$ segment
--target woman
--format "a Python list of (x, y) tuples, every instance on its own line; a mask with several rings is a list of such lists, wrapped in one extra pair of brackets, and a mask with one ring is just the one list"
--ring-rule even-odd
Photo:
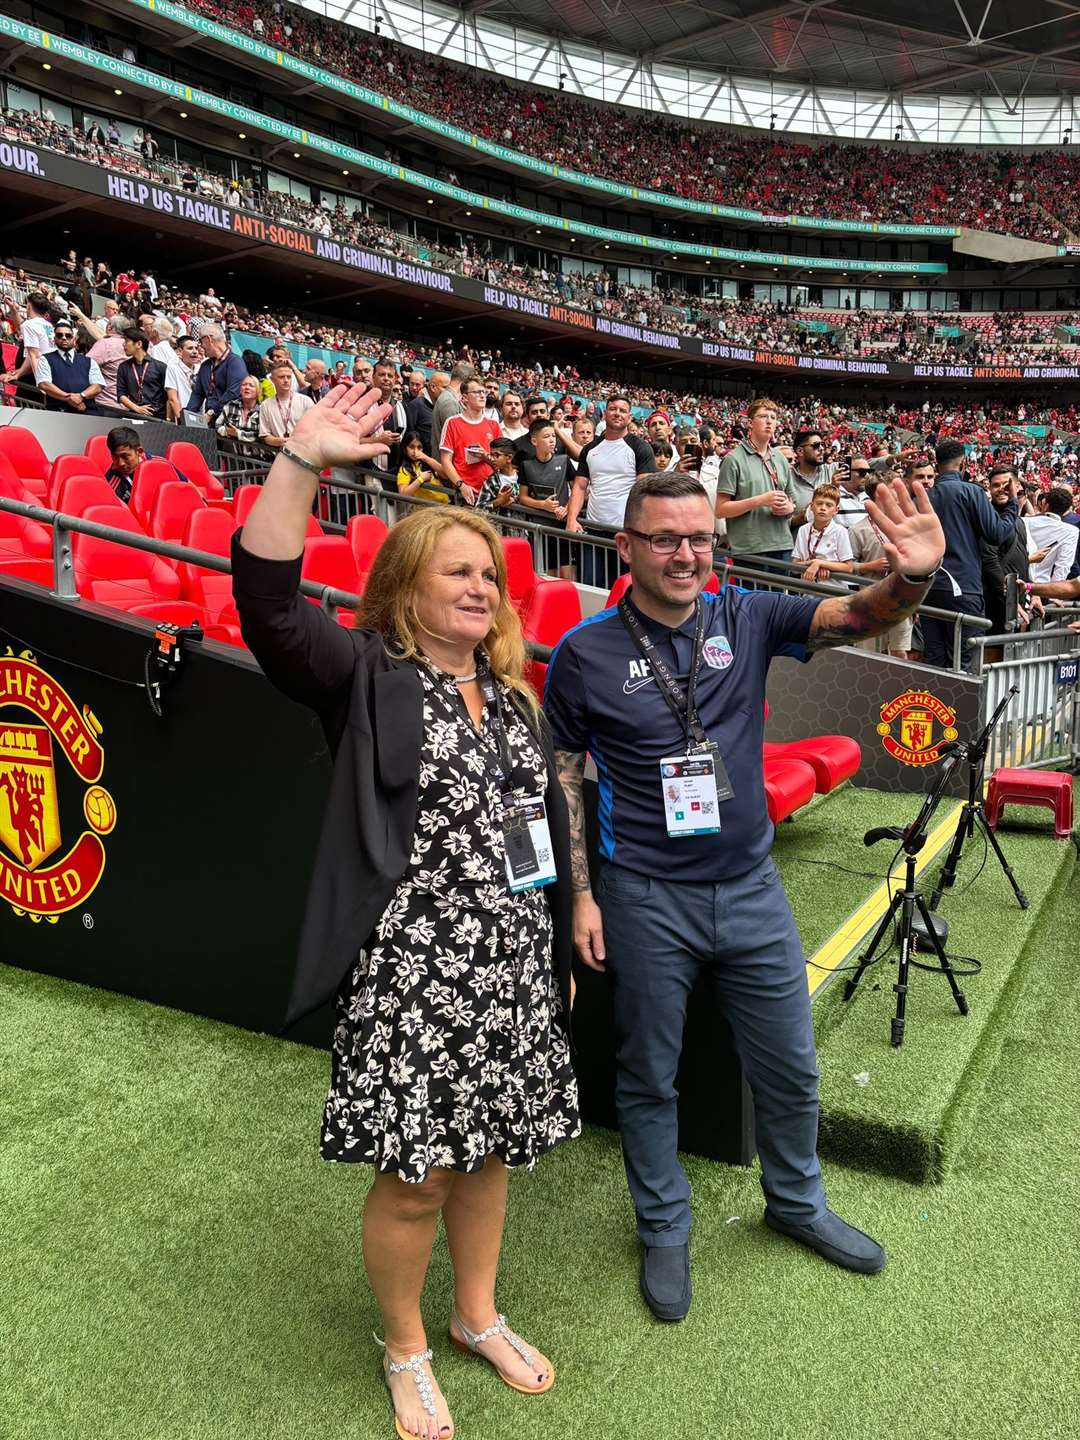
[(238, 399), (226, 402), (219, 412), (214, 425), (219, 436), (253, 444), (259, 439), (259, 407), (262, 396), (259, 379), (249, 373), (240, 383)]
[[(564, 1021), (569, 1009), (569, 847), (567, 818), (551, 752), (525, 681), (521, 627), (508, 597), (502, 547), (488, 522), (467, 512), (432, 506), (394, 526), (375, 560), (353, 631), (338, 626), (299, 594), (300, 560), (319, 473), (328, 466), (353, 466), (388, 450), (372, 440), (390, 412), (373, 389), (338, 387), (303, 415), (274, 464), (233, 550), (234, 589), (245, 639), (274, 684), (319, 713), (334, 759), (334, 774), (289, 1010), (289, 1023), (337, 994), (332, 1079), (321, 1136), (324, 1158), (373, 1164), (377, 1172), (364, 1209), (363, 1256), (385, 1329), (384, 1367), (399, 1436), (449, 1440), (454, 1424), (432, 1371), (419, 1301), (441, 1212), (455, 1270), (455, 1305), (449, 1321), (451, 1343), (483, 1356), (510, 1387), (534, 1395), (554, 1384), (552, 1364), (508, 1329), (495, 1304), (495, 1282), (510, 1167), (526, 1165), (580, 1128)], [(527, 845), (523, 797), (546, 809), (551, 839)]]

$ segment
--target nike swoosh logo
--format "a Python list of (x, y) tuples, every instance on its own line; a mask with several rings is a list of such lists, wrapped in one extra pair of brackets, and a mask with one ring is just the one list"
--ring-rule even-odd
[(623, 690), (625, 695), (630, 695), (647, 685), (654, 683), (655, 676), (648, 676), (631, 682), (629, 679), (624, 682)]

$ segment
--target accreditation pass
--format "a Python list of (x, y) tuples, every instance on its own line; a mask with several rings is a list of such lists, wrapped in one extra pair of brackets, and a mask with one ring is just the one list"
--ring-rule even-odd
[(544, 797), (517, 797), (504, 812), (503, 827), (506, 849), (506, 868), (509, 887), (512, 893), (550, 885), (557, 877)]
[(660, 761), (660, 773), (668, 836), (675, 838), (719, 833), (718, 796), (715, 760), (712, 754), (706, 752), (667, 757)]

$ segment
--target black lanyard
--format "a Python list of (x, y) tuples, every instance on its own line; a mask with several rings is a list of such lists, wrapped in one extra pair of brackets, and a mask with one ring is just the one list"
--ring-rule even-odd
[(490, 672), (480, 677), (480, 683), (486, 705), (491, 715), (499, 754), (499, 774), (500, 788), (505, 800), (516, 791), (525, 787), (514, 784), (514, 766), (503, 721), (501, 701)]
[(687, 736), (688, 745), (691, 738), (698, 747), (706, 746), (709, 742), (700, 720), (696, 705), (696, 683), (702, 657), (705, 623), (705, 608), (699, 598), (696, 607), (696, 627), (687, 691), (670, 671), (624, 595), (618, 603), (620, 617), (639, 653), (649, 664), (665, 701)]

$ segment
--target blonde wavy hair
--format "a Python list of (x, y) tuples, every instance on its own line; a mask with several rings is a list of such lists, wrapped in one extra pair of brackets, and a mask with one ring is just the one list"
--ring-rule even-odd
[(442, 535), (455, 527), (470, 531), (486, 541), (496, 574), (499, 600), (490, 630), (480, 646), (486, 652), (492, 673), (524, 701), (534, 718), (540, 713), (536, 696), (524, 677), (526, 652), (520, 620), (508, 594), (506, 563), (498, 531), (484, 518), (469, 510), (426, 507), (394, 525), (378, 551), (356, 614), (356, 626), (381, 633), (390, 654), (413, 660), (423, 652), (417, 638), (420, 627), (413, 602)]

